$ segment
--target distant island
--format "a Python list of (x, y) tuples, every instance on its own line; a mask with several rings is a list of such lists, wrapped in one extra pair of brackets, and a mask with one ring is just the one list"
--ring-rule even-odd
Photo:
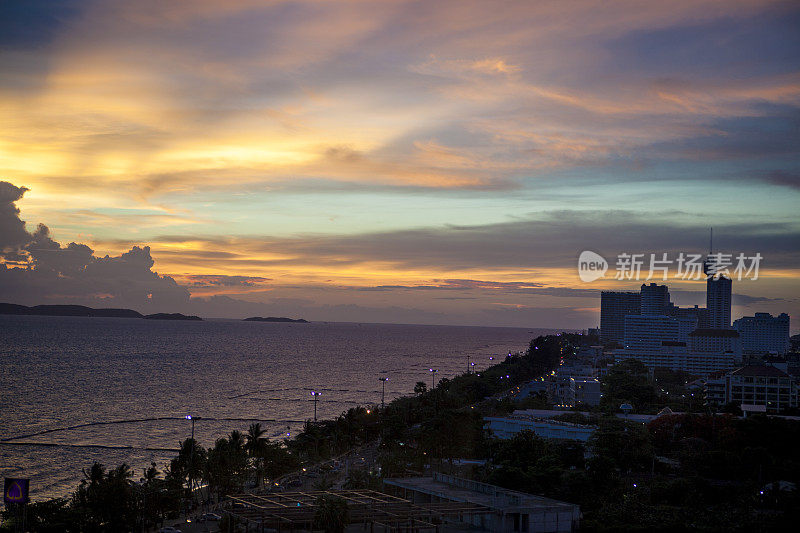
[(104, 308), (97, 309), (79, 305), (38, 305), (30, 307), (22, 305), (6, 303), (0, 303), (0, 314), (19, 315), (62, 316), (108, 317), (139, 318), (143, 318), (142, 314), (130, 309)]
[(156, 320), (181, 320), (200, 321), (203, 319), (194, 315), (184, 315), (180, 313), (157, 313), (144, 316), (143, 319)]
[(160, 313), (144, 315), (132, 309), (102, 308), (97, 309), (79, 305), (39, 305), (30, 307), (23, 305), (7, 303), (0, 303), (0, 314), (13, 315), (62, 316), (99, 317), (132, 318), (141, 318), (155, 320), (203, 320), (197, 316), (189, 316), (178, 313)]
[(283, 317), (250, 317), (243, 320), (245, 321), (268, 322), (277, 322), (300, 323), (308, 323), (308, 321), (302, 318), (298, 319), (294, 319)]

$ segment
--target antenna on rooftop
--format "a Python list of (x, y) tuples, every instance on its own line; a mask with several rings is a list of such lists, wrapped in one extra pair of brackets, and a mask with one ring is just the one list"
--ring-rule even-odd
[(709, 255), (711, 255), (713, 251), (713, 227), (711, 227), (710, 230), (709, 252)]

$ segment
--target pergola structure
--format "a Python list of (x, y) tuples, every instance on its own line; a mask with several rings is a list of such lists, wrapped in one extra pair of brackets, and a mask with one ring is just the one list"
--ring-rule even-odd
[(230, 497), (223, 511), (245, 522), (246, 530), (258, 533), (268, 528), (280, 531), (311, 530), (319, 499), (323, 497), (334, 497), (343, 499), (347, 504), (351, 524), (361, 524), (370, 531), (391, 532), (415, 532), (438, 531), (445, 520), (461, 520), (463, 516), (491, 513), (489, 507), (465, 502), (441, 502), (417, 504), (402, 498), (371, 490), (316, 490), (308, 491), (264, 494), (241, 494)]

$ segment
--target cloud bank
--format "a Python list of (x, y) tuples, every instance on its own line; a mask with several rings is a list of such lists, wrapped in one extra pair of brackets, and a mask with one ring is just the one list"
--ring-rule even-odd
[(93, 305), (104, 304), (109, 307), (131, 307), (137, 309), (151, 309), (178, 306), (189, 301), (190, 295), (187, 289), (178, 285), (172, 277), (160, 275), (152, 270), (154, 264), (149, 247), (134, 246), (119, 256), (96, 257), (91, 247), (73, 242), (63, 246), (51, 238), (49, 228), (41, 223), (33, 233), (27, 231), (15, 202), (22, 198), (27, 189), (7, 182), (0, 182), (0, 272), (0, 294), (4, 300), (31, 305), (41, 303), (80, 303)]
[[(613, 252), (645, 253), (636, 246), (647, 241), (653, 252), (685, 250), (685, 244), (705, 236), (701, 220), (691, 224), (682, 213), (664, 213), (658, 222), (631, 212), (561, 212), (540, 214), (506, 224), (364, 234), (347, 236), (311, 236), (277, 239), (261, 236), (212, 237), (163, 235), (147, 244), (127, 243), (127, 252), (99, 257), (88, 245), (71, 242), (65, 246), (55, 241), (44, 223), (29, 233), (16, 206), (28, 189), (0, 181), (0, 235), (0, 299), (22, 304), (73, 303), (104, 307), (129, 307), (144, 312), (178, 311), (210, 317), (242, 317), (263, 314), (301, 316), (314, 320), (510, 325), (537, 327), (585, 327), (596, 325), (600, 290), (611, 288), (635, 289), (639, 281), (623, 287), (606, 284), (579, 284), (575, 267), (576, 251), (603, 242), (601, 250), (613, 262)], [(781, 278), (782, 269), (796, 266), (799, 231), (795, 224), (729, 226), (719, 237), (720, 244), (750, 253), (758, 250), (765, 258), (761, 276), (768, 281), (738, 283), (734, 302), (740, 310), (796, 308), (798, 301), (760, 293)], [(683, 305), (703, 302), (703, 283), (671, 285), (677, 301)], [(171, 250), (170, 260), (185, 267), (168, 276), (154, 271), (153, 252), (158, 258)], [(191, 274), (192, 269), (213, 267), (229, 271), (273, 272), (270, 277), (239, 274)], [(441, 277), (442, 272), (480, 275), (480, 277)], [(384, 283), (386, 278), (407, 282)]]

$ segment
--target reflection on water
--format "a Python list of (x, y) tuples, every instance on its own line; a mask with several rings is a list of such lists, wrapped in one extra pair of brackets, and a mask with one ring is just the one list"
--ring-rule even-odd
[(297, 430), (313, 413), (310, 391), (321, 391), (318, 413), (321, 418), (334, 416), (354, 405), (380, 403), (380, 376), (388, 376), (386, 400), (411, 392), (416, 381), (430, 382), (429, 367), (439, 368), (438, 379), (466, 371), (468, 355), (478, 369), (489, 365), (488, 357), (524, 349), (532, 337), (543, 331), (526, 329), (332, 323), (292, 324), (215, 320), (184, 322), (108, 318), (0, 316), (0, 392), (3, 404), (0, 432), (0, 477), (32, 477), (31, 491), (35, 499), (69, 494), (81, 477), (81, 470), (96, 460), (112, 467), (126, 460), (138, 473), (152, 461), (162, 467), (192, 430), (186, 414), (195, 416), (195, 437), (205, 447), (234, 429), (244, 430), (254, 421), (259, 421), (275, 439)]

